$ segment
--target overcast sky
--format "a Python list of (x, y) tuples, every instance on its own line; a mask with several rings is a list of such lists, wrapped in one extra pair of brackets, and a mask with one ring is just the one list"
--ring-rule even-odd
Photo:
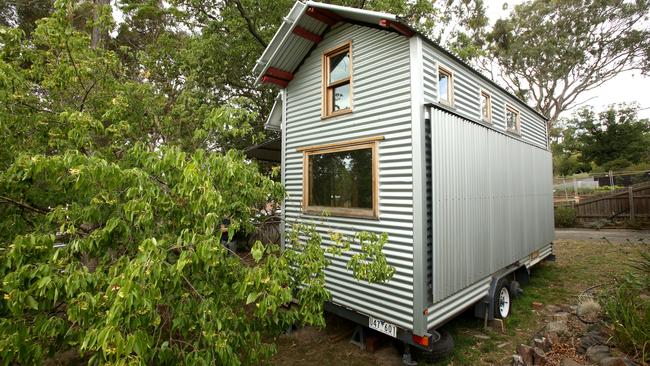
[[(616, 104), (626, 102), (638, 102), (642, 110), (639, 111), (639, 116), (645, 118), (650, 118), (650, 77), (644, 77), (638, 71), (622, 73), (595, 89), (587, 92), (579, 97), (578, 102), (586, 101), (585, 105), (590, 105), (594, 107), (597, 112), (602, 110), (612, 103)], [(493, 23), (498, 18), (505, 18), (514, 5), (523, 2), (520, 0), (486, 0), (487, 14)], [(503, 3), (508, 3), (508, 10), (503, 10)], [(569, 111), (563, 114), (564, 117), (568, 116), (574, 111)]]

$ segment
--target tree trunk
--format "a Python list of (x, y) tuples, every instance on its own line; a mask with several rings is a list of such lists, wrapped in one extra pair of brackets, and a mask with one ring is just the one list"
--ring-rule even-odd
[(102, 34), (102, 30), (98, 24), (102, 8), (106, 5), (110, 5), (110, 0), (93, 0), (94, 7), (93, 12), (93, 27), (91, 35), (91, 48), (97, 48), (101, 42), (103, 38), (104, 34)]

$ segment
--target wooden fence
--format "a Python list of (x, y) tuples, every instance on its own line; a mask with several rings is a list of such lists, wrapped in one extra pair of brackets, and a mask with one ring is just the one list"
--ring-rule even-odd
[(650, 182), (645, 182), (611, 192), (590, 197), (573, 204), (576, 212), (576, 218), (583, 221), (603, 218), (610, 219), (640, 219), (645, 220), (650, 219)]

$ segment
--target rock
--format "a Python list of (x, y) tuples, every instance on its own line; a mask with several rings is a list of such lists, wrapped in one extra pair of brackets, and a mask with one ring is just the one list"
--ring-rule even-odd
[(525, 365), (533, 365), (533, 355), (534, 351), (533, 347), (527, 346), (529, 345), (520, 344), (517, 348), (517, 352), (521, 357)]
[(542, 304), (544, 303), (538, 302), (532, 302), (532, 307), (537, 310), (538, 310), (542, 309), (544, 305)]
[(552, 347), (553, 344), (559, 344), (560, 342), (560, 340), (558, 334), (555, 332), (549, 332), (546, 334), (546, 338)]
[(519, 355), (516, 354), (512, 356), (512, 365), (515, 366), (526, 366), (523, 361), (522, 357)]
[(555, 321), (560, 321), (567, 322), (569, 318), (569, 313), (565, 312), (558, 312), (552, 315), (552, 319)]
[(493, 319), (488, 321), (488, 325), (495, 330), (501, 332), (501, 333), (505, 333), (505, 327), (502, 319)]
[(592, 346), (587, 349), (586, 353), (586, 357), (588, 361), (595, 363), (599, 363), (602, 359), (607, 358), (611, 356), (610, 350), (608, 346), (600, 345), (595, 345), (597, 346)]
[(546, 328), (549, 333), (555, 333), (559, 335), (567, 332), (568, 328), (566, 322), (564, 321), (552, 321), (547, 324)]
[(606, 335), (597, 330), (592, 330), (580, 339), (580, 343), (578, 347), (577, 346), (577, 351), (582, 354), (586, 352), (589, 347), (599, 345), (607, 345), (607, 340)]
[(583, 365), (573, 360), (568, 358), (561, 359), (560, 366), (583, 366)]
[(538, 347), (534, 347), (533, 350), (533, 366), (543, 366), (547, 364), (547, 360), (545, 352)]
[(600, 366), (627, 366), (629, 365), (628, 360), (625, 359), (621, 357), (607, 357), (602, 359), (601, 359), (599, 363)]
[(546, 308), (549, 313), (554, 313), (561, 312), (562, 310), (562, 308), (556, 305), (547, 305), (547, 307)]

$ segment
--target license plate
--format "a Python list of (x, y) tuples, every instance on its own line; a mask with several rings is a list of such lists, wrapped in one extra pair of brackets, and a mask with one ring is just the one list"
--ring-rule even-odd
[(369, 317), (369, 328), (373, 329), (396, 338), (397, 336), (397, 329), (396, 325), (371, 317)]

